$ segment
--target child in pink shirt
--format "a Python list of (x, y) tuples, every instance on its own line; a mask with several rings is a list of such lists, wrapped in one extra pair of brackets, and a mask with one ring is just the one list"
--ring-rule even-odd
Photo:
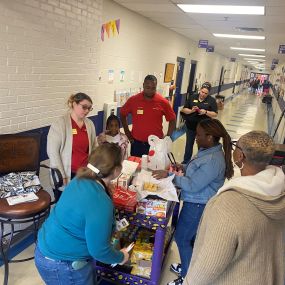
[(117, 143), (121, 148), (122, 153), (122, 157), (123, 159), (127, 159), (128, 155), (127, 147), (129, 142), (127, 136), (124, 134), (120, 132), (120, 121), (118, 117), (114, 115), (110, 115), (107, 120), (106, 125), (106, 131), (101, 133), (97, 138), (98, 144), (100, 145), (106, 142), (113, 143)]

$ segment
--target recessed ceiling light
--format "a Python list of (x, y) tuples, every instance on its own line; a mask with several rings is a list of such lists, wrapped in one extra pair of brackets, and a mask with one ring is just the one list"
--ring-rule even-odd
[(263, 59), (262, 59), (248, 58), (244, 58), (245, 60), (256, 61), (267, 61)]
[(242, 56), (255, 57), (259, 57), (264, 58), (265, 56), (266, 55), (262, 55), (248, 54), (239, 54), (237, 55)]
[(251, 15), (264, 15), (265, 13), (265, 7), (263, 6), (245, 6), (223, 5), (202, 5), (182, 4), (178, 4), (176, 5), (184, 11), (185, 12), (190, 13), (194, 13), (215, 14), (232, 14)]
[(248, 48), (236, 47), (231, 47), (229, 48), (233, 50), (237, 50), (252, 51), (256, 51), (265, 52), (265, 49), (252, 48)]
[(214, 33), (212, 34), (216, 37), (230, 38), (245, 39), (249, 39), (264, 40), (265, 38), (265, 36), (257, 36), (243, 35), (227, 34), (220, 34)]

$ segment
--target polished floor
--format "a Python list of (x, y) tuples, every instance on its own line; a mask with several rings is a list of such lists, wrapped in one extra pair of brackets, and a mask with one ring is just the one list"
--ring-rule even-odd
[[(219, 118), (233, 139), (237, 139), (242, 135), (252, 130), (262, 130), (267, 131), (267, 112), (264, 104), (261, 103), (261, 98), (254, 95), (244, 93), (244, 94), (234, 96), (233, 98), (228, 100), (225, 105), (224, 110), (219, 111)], [(9, 284), (14, 285), (39, 285), (44, 284), (40, 278), (32, 260), (22, 263), (10, 264)], [(172, 247), (164, 266), (161, 281), (161, 285), (165, 285), (170, 281), (177, 277), (168, 270), (171, 263), (179, 261), (179, 257), (175, 243), (173, 243)], [(183, 159), (185, 142), (185, 136), (182, 136), (173, 143), (173, 152), (177, 161), (182, 161)], [(34, 246), (30, 246), (15, 258), (25, 258), (32, 255)], [(0, 269), (0, 283), (2, 283), (3, 275), (3, 265)], [(196, 147), (194, 151), (197, 151)]]

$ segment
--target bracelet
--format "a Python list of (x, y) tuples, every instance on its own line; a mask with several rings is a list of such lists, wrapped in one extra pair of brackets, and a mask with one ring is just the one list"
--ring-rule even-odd
[(205, 113), (206, 115), (207, 113), (207, 109)]

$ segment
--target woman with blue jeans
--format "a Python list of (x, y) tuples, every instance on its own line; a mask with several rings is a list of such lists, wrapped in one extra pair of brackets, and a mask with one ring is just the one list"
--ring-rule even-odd
[(114, 249), (110, 242), (112, 233), (114, 228), (114, 207), (107, 187), (111, 180), (115, 179), (121, 172), (122, 167), (121, 162), (121, 148), (116, 144), (106, 143), (96, 148), (91, 154), (87, 167), (83, 167), (77, 172), (77, 176), (68, 184), (60, 199), (45, 222), (42, 226), (38, 234), (38, 240), (35, 252), (35, 264), (42, 278), (47, 285), (92, 285), (96, 284), (95, 276), (92, 264), (93, 259), (109, 264), (115, 263), (124, 264), (129, 258), (128, 251), (124, 248), (119, 251)]
[[(181, 198), (183, 201), (183, 206), (180, 213), (175, 234), (175, 240), (177, 244), (181, 260), (181, 264), (171, 264), (171, 270), (178, 274), (178, 279), (168, 283), (168, 285), (182, 285), (184, 279), (187, 273), (190, 262), (192, 256), (193, 246), (199, 223), (205, 207), (210, 198), (214, 196), (219, 188), (222, 186), (226, 178), (230, 179), (233, 175), (233, 166), (231, 158), (231, 139), (224, 127), (217, 119), (205, 119), (198, 124), (196, 132), (196, 141), (199, 149), (196, 157), (190, 161), (187, 165), (177, 165), (176, 167), (183, 170), (184, 175), (180, 176), (176, 175), (174, 179), (175, 185), (181, 189)], [(163, 178), (168, 175), (167, 171), (161, 170), (152, 172), (155, 178)], [(219, 143), (221, 137), (223, 140), (223, 144)]]

